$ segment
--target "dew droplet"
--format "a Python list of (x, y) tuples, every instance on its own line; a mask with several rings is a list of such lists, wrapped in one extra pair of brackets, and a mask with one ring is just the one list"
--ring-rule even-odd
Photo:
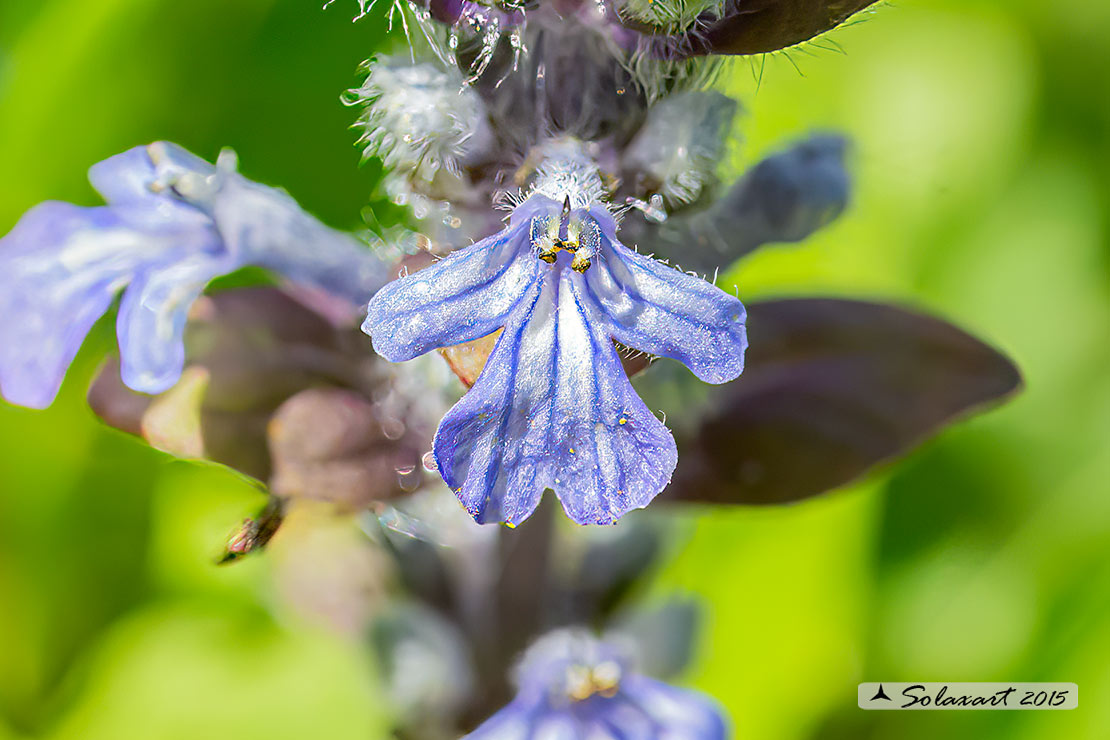
[(435, 459), (434, 452), (429, 450), (423, 454), (421, 461), (425, 470), (432, 473), (438, 472), (438, 466)]
[(387, 417), (381, 420), (381, 425), (383, 433), (389, 440), (396, 440), (402, 437), (406, 431), (405, 424), (399, 419)]
[(398, 465), (395, 469), (397, 473), (403, 476), (407, 476), (411, 474), (416, 470), (416, 466), (412, 464), (405, 464), (401, 465)]

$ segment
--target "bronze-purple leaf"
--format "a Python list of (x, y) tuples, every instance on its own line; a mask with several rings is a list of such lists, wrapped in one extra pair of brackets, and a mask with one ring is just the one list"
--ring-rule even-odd
[(412, 477), (414, 487), (417, 481), (422, 449), (411, 434), (392, 440), (383, 427), (381, 415), (371, 400), (358, 392), (341, 388), (309, 388), (290, 397), (272, 414), (268, 429), (269, 448), (273, 467), (269, 488), (278, 497), (300, 497), (331, 501), (341, 509), (356, 511), (376, 501), (388, 499), (404, 492), (399, 476), (404, 473)]
[(91, 409), (102, 421), (119, 430), (136, 436), (142, 436), (142, 419), (152, 400), (151, 396), (133, 391), (124, 386), (120, 378), (120, 363), (118, 357), (111, 357), (103, 365), (92, 382), (87, 395), (87, 400)]
[[(320, 384), (349, 386), (361, 377), (361, 363), (373, 361), (366, 350), (350, 356), (346, 334), (356, 334), (335, 329), (327, 321), (277, 289), (269, 287), (250, 287), (225, 291), (202, 297), (193, 306), (185, 335), (187, 366), (183, 381), (165, 393), (152, 397), (129, 390), (120, 381), (118, 360), (110, 359), (90, 387), (89, 401), (95, 413), (114, 427), (143, 436), (156, 447), (183, 457), (203, 457), (229, 465), (250, 476), (265, 480), (271, 471), (265, 431), (271, 414), (284, 400), (304, 388)], [(180, 392), (199, 373), (197, 393), (187, 394)]]
[[(738, 380), (693, 394), (678, 389), (679, 408), (701, 409), (683, 416), (677, 411), (671, 415), (679, 447), (679, 463), (668, 493), (672, 500), (735, 504), (775, 504), (801, 500), (852, 481), (879, 463), (902, 454), (948, 423), (1012, 395), (1021, 385), (1020, 371), (1001, 353), (944, 320), (890, 305), (832, 298), (783, 299), (749, 304), (748, 325), (751, 339), (745, 373)], [(672, 402), (676, 400), (676, 389), (687, 384), (665, 383)], [(659, 404), (664, 386), (656, 381), (654, 403)]]
[(840, 25), (854, 14), (873, 4), (876, 0), (728, 0), (722, 14), (710, 13), (704, 14), (687, 33), (654, 37), (660, 47), (655, 54), (666, 57), (685, 57), (703, 55), (747, 55), (773, 52), (805, 42)]
[(355, 328), (338, 327), (276, 287), (247, 287), (215, 293), (196, 301), (186, 331), (186, 367), (181, 381), (167, 392), (152, 397), (130, 391), (120, 382), (118, 360), (109, 360), (89, 390), (90, 406), (104, 421), (124, 431), (144, 437), (153, 446), (181, 457), (210, 459), (270, 484), (273, 494), (286, 498), (305, 497), (329, 500), (341, 508), (358, 509), (406, 490), (398, 471), (418, 470), (421, 451), (430, 445), (431, 432), (414, 425), (398, 427), (382, 416), (372, 399), (388, 391), (388, 381), (363, 334)]

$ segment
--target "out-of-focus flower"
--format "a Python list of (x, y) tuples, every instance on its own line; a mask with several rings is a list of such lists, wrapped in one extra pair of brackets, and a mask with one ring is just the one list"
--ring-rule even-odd
[(461, 70), (429, 62), (412, 65), (407, 58), (380, 57), (365, 65), (369, 73), (363, 85), (347, 92), (342, 102), (363, 109), (354, 127), (362, 133), (358, 141), (365, 157), (378, 156), (386, 169), (381, 182), (382, 193), (395, 204), (408, 207), (420, 228), (420, 234), (405, 234), (401, 228), (383, 237), (384, 245), (399, 255), (417, 250), (444, 254), (459, 246), (471, 243), (470, 233), (485, 235), (496, 229), (498, 219), (490, 204), (493, 194), (490, 183), (471, 176), (485, 167), (498, 147), (484, 102), (474, 88), (467, 85)]
[(374, 621), (370, 634), (383, 675), (383, 681), (394, 716), (405, 729), (404, 736), (426, 740), (442, 738), (458, 738), (458, 731), (452, 731), (456, 719), (478, 688), (470, 646), (459, 626), (440, 613), (417, 602), (395, 603)]
[(507, 229), (383, 288), (370, 302), (364, 327), (381, 356), (396, 362), (503, 330), (481, 374), (467, 395), (446, 414), (437, 431), (433, 449), (439, 472), (477, 522), (503, 521), (515, 525), (530, 516), (546, 487), (555, 489), (569, 516), (579, 523), (611, 524), (630, 509), (643, 507), (666, 486), (677, 459), (672, 435), (636, 395), (625, 374), (613, 342), (682, 361), (702, 380), (721, 384), (740, 375), (746, 346), (745, 311), (740, 301), (704, 281), (632, 251), (617, 241), (615, 221), (601, 201), (604, 190), (595, 164), (570, 145), (549, 157), (527, 199), (514, 210)]
[(237, 174), (235, 153), (225, 148), (215, 166), (170, 143), (160, 142), (112, 157), (90, 168), (89, 179), (109, 205), (89, 208), (51, 201), (32, 208), (0, 243), (0, 386), (9, 402), (40, 408), (52, 403), (67, 368), (93, 323), (107, 310), (117, 293), (124, 290), (117, 323), (123, 381), (132, 389), (149, 393), (165, 391), (179, 380), (185, 359), (182, 338), (189, 307), (212, 279), (247, 265), (264, 266), (292, 281), (318, 288), (358, 306), (391, 276), (383, 264), (358, 240), (325, 226), (302, 210), (286, 192), (254, 183)]
[[(643, 249), (680, 261), (683, 267), (701, 270), (712, 270), (729, 264), (764, 244), (800, 242), (835, 220), (847, 207), (851, 193), (851, 179), (844, 165), (849, 144), (843, 137), (832, 134), (815, 134), (759, 161), (714, 202), (678, 214), (657, 225), (648, 223), (646, 219), (630, 220), (627, 229), (629, 238)], [(683, 129), (679, 118), (666, 131), (677, 135)]]
[(432, 63), (413, 65), (390, 59), (382, 59), (368, 66), (370, 73), (361, 87), (349, 91), (343, 101), (350, 105), (364, 105), (365, 109), (355, 126), (363, 131), (358, 143), (364, 147), (364, 157), (379, 156), (392, 175), (404, 174), (430, 183), (444, 170), (446, 176), (457, 175), (468, 153), (488, 147), (491, 135), (482, 101), (476, 92), (467, 85), (457, 69), (443, 69)]
[(524, 740), (528, 738), (547, 737), (569, 740), (722, 740), (728, 735), (725, 722), (719, 710), (708, 698), (693, 692), (682, 690), (635, 672), (628, 657), (614, 644), (600, 641), (584, 631), (564, 630), (544, 636), (526, 652), (517, 672), (518, 693), (512, 702), (467, 736), (465, 740)]
[(691, 203), (701, 196), (706, 186), (716, 181), (715, 173), (738, 106), (736, 101), (716, 91), (687, 91), (665, 98), (649, 108), (643, 124), (621, 155), (621, 167), (640, 192), (658, 194), (669, 211)]

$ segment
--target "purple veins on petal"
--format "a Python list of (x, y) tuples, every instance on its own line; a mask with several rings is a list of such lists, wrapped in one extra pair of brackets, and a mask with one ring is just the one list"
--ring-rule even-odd
[(642, 403), (624, 374), (613, 344), (592, 321), (591, 308), (583, 298), (582, 277), (568, 270), (549, 273), (532, 288), (511, 317), (474, 388), (443, 418), (433, 446), (440, 473), (478, 522), (505, 521), (516, 525), (532, 513), (546, 487), (555, 489), (569, 516), (579, 523), (611, 524), (630, 509), (644, 507), (667, 483), (678, 459), (672, 436)]
[(371, 336), (375, 350), (388, 360), (396, 362), (412, 359), (432, 349), (458, 344), (485, 336), (505, 325), (508, 316), (535, 279), (543, 265), (528, 255), (528, 223), (515, 225), (497, 234), (456, 252), (414, 274), (384, 286), (370, 303), (363, 329)]
[(606, 257), (597, 268), (586, 273), (587, 283), (604, 316), (611, 335), (623, 344), (647, 352), (679, 360), (703, 381), (722, 384), (742, 373), (744, 354), (747, 345), (744, 307), (738, 300), (704, 280), (679, 271), (651, 258), (632, 251), (616, 241), (613, 219), (595, 209), (593, 213), (601, 227), (602, 250)]

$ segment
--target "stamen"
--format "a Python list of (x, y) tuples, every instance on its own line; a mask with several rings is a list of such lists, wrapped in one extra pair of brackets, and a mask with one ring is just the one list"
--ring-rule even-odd
[(592, 255), (593, 250), (585, 249), (582, 240), (582, 225), (579, 221), (570, 219), (571, 205), (569, 196), (564, 199), (561, 216), (556, 230), (553, 223), (547, 218), (533, 220), (532, 243), (538, 246), (538, 258), (549, 264), (555, 264), (559, 251), (565, 251), (573, 255), (571, 269), (583, 274), (592, 264), (590, 257), (580, 252), (580, 250)]
[(619, 664), (613, 661), (605, 661), (594, 666), (575, 664), (567, 667), (565, 688), (567, 696), (574, 701), (584, 701), (596, 695), (608, 698), (615, 696), (620, 686), (622, 670)]

